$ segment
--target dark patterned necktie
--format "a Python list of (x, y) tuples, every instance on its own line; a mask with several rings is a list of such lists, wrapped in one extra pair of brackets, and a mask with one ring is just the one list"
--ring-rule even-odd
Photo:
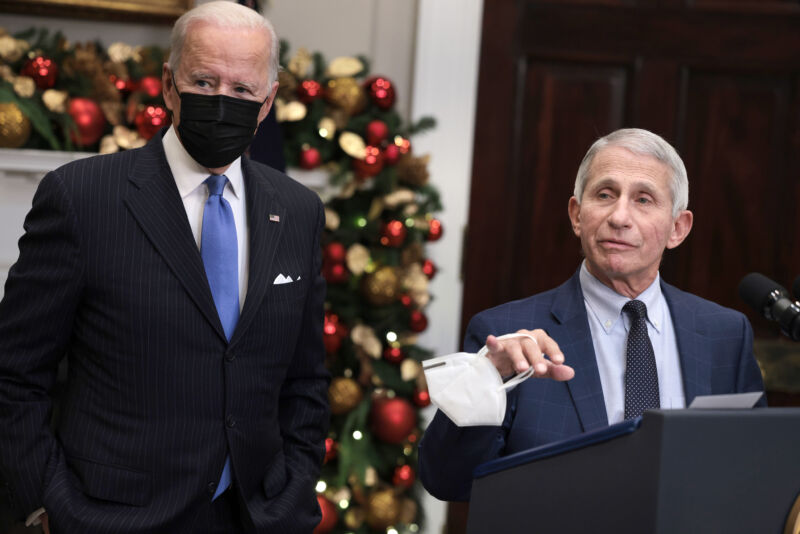
[(631, 321), (627, 343), (626, 369), (625, 376), (625, 403), (624, 418), (628, 419), (640, 416), (646, 410), (660, 407), (659, 387), (656, 363), (653, 348), (648, 334), (646, 321), (647, 311), (645, 304), (637, 300), (631, 300), (624, 305), (623, 311), (628, 314)]

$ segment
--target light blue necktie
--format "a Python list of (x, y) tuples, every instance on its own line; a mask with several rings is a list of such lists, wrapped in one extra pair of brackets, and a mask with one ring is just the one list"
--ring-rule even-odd
[[(211, 175), (205, 182), (209, 191), (209, 196), (204, 208), (201, 241), (201, 254), (211, 291), (226, 338), (230, 340), (236, 326), (239, 316), (238, 255), (238, 248), (236, 228), (231, 206), (222, 196), (228, 178), (224, 175)], [(231, 485), (232, 480), (230, 455), (227, 455), (221, 476), (212, 500), (215, 499)]]

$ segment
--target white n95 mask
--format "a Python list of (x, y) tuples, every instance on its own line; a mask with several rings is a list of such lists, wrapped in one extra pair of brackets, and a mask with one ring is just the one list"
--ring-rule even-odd
[[(505, 416), (507, 391), (534, 374), (533, 366), (504, 383), (498, 371), (487, 357), (488, 347), (484, 346), (477, 354), (461, 352), (434, 358), (422, 362), (424, 372), (431, 400), (445, 415), (459, 427), (488, 425), (497, 426), (501, 425)], [(498, 336), (499, 340), (517, 337), (527, 337), (537, 342), (531, 335), (514, 333)]]

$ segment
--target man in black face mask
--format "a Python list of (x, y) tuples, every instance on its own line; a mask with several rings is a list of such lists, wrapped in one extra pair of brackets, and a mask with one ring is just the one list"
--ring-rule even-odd
[[(327, 385), (322, 334), (324, 289), (319, 242), (325, 214), (317, 196), (281, 173), (241, 156), (277, 94), (278, 42), (271, 25), (256, 12), (230, 2), (210, 2), (188, 12), (174, 25), (170, 63), (164, 66), (163, 91), (174, 125), (141, 149), (77, 161), (49, 173), (41, 183), (26, 221), (17, 264), (11, 268), (0, 312), (0, 470), (20, 518), (43, 522), (53, 533), (310, 532), (321, 518), (315, 492), (328, 424)], [(50, 391), (60, 358), (69, 357), (69, 378), (59, 421), (49, 427)]]

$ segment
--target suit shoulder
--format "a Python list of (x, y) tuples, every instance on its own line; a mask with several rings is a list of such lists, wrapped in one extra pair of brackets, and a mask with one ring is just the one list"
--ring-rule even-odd
[(743, 322), (748, 322), (746, 316), (738, 310), (726, 307), (697, 295), (681, 290), (662, 282), (662, 290), (671, 308), (673, 314), (683, 311), (690, 311), (701, 325), (705, 324), (711, 329), (717, 329), (726, 324), (739, 328)]
[(95, 155), (75, 160), (56, 168), (51, 174), (56, 175), (67, 190), (91, 188), (101, 184), (107, 184), (111, 181), (126, 179), (137, 158), (138, 152), (142, 149), (135, 149), (111, 154)]
[(544, 319), (545, 314), (549, 314), (556, 296), (563, 286), (555, 288), (524, 298), (512, 301), (481, 311), (470, 320), (469, 329), (476, 328), (480, 329), (488, 325), (493, 329), (500, 328), (508, 331), (497, 333), (506, 333), (525, 328), (530, 328)]

